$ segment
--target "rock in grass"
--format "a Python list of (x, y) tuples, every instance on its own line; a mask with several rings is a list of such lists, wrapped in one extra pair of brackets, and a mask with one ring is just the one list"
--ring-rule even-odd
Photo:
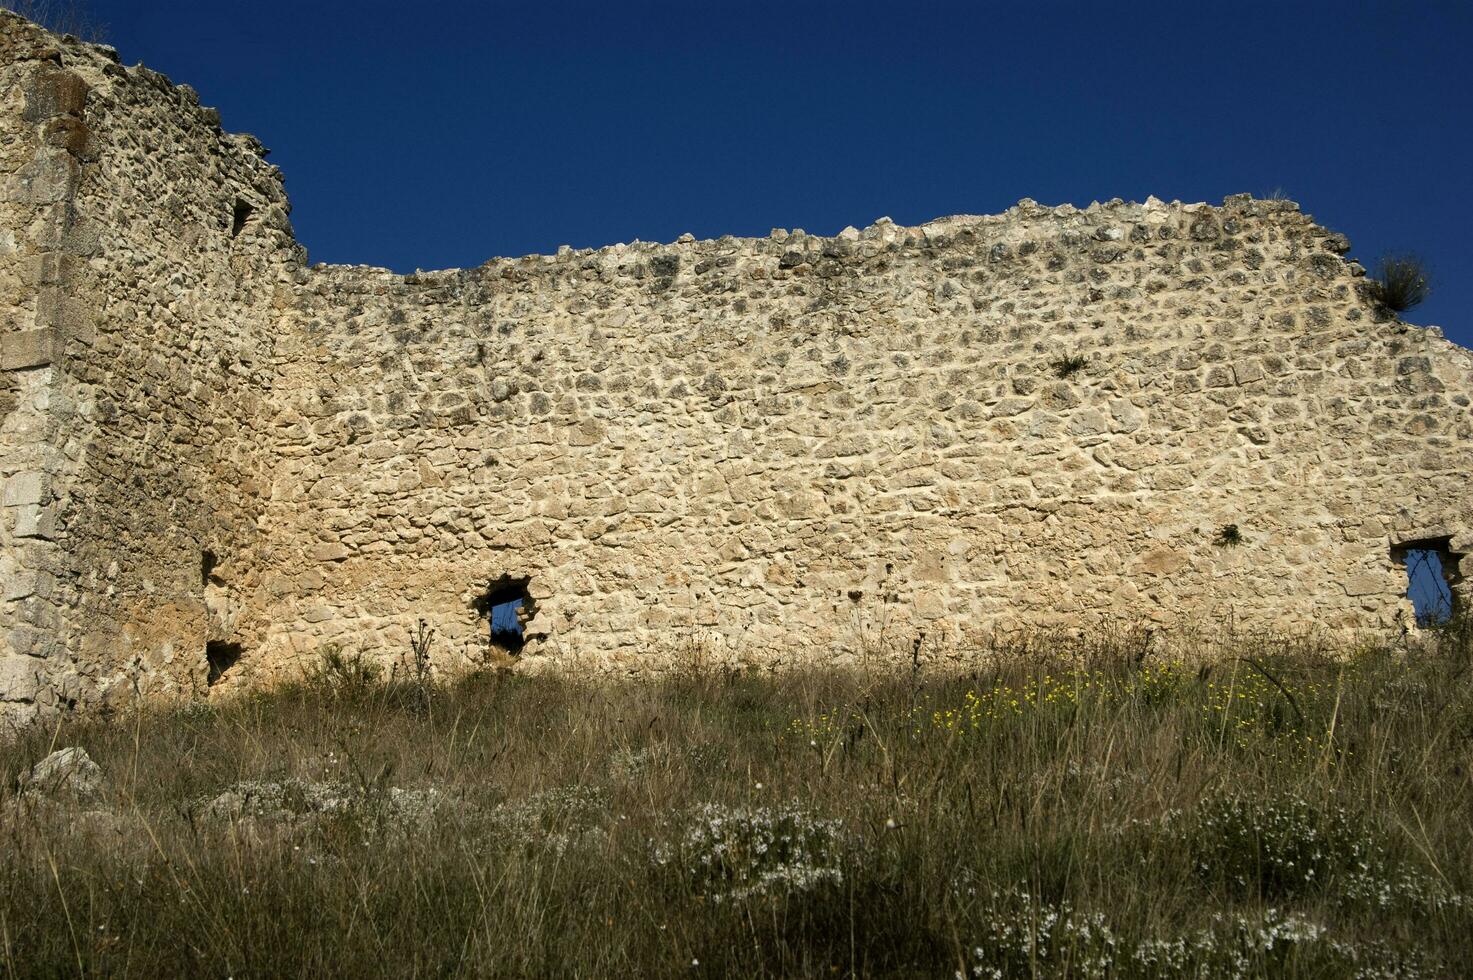
[(80, 802), (94, 802), (100, 798), (103, 788), (103, 772), (82, 747), (67, 747), (53, 752), (35, 764), (23, 782), (23, 788), (26, 792), (54, 799), (68, 799)]

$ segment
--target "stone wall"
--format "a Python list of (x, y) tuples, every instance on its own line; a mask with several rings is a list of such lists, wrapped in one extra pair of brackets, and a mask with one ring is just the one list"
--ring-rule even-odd
[(1473, 542), (1467, 479), (1473, 471), (1473, 354), (1379, 310), (1345, 242), (1285, 202), (1230, 198), (1221, 208), (1154, 201), (1047, 209), (1026, 200), (999, 217), (954, 217), (907, 229), (886, 221), (828, 238), (776, 231), (768, 238), (622, 245), (406, 277), (365, 267), (309, 267), (291, 236), (280, 177), (251, 138), (225, 134), (188, 88), (4, 16), (0, 346), (0, 464), (6, 477), (0, 694), (16, 717), (72, 700), (244, 684), (292, 674), (333, 644), (393, 661), (419, 619), (436, 628), (435, 659), (447, 667), (491, 656), (484, 599), (493, 583), (526, 583), (524, 665), (642, 671), (698, 654), (791, 664), (961, 654), (997, 630), (1108, 624), (1385, 631), (1409, 617), (1399, 546), (1430, 543), (1457, 561)]
[[(263, 408), (270, 391), (273, 302), (303, 258), (289, 228), (281, 179), (253, 138), (223, 134), (216, 111), (200, 107), (193, 91), (141, 66), (124, 69), (110, 49), (57, 38), (0, 11), (0, 97), (3, 101), (4, 222), (0, 252), (0, 348), (6, 416), (0, 427), (0, 475), (5, 476), (0, 634), (0, 712), (19, 720), (59, 706), (171, 691), (203, 691), (207, 678), (206, 643), (253, 628), (237, 597), (249, 585), (257, 518), (264, 504)], [(205, 583), (204, 565), (214, 563), (213, 584)]]
[(297, 291), (281, 344), (276, 429), (283, 460), (265, 516), (269, 603), (279, 608), (262, 660), (332, 641), (373, 651), (402, 649), (404, 624), (422, 616), (437, 626), (448, 654), (474, 654), (487, 633), (471, 602), (502, 575), (528, 579), (536, 607), (524, 660), (642, 669), (692, 646), (762, 660), (843, 662), (879, 644), (891, 655), (961, 652), (995, 629), (1125, 622), (1174, 627), (1190, 621), (1294, 629), (1391, 627), (1406, 613), (1405, 575), (1391, 557), (1397, 541), (1451, 534), (1466, 549), (1473, 359), (1435, 332), (1394, 322), (1364, 298), (1359, 268), (1341, 258), (1348, 245), (1287, 204), (1236, 198), (1222, 206), (1113, 203), (1081, 210), (1021, 204), (1000, 217), (950, 218), (911, 230), (885, 222), (830, 238), (775, 232), (769, 239), (624, 246), (492, 262), (478, 269), (402, 277), (367, 268), (319, 268)]

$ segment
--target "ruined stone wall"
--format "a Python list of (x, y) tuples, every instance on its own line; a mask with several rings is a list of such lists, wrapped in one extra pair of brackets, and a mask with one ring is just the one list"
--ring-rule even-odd
[(66, 464), (59, 450), (60, 420), (65, 411), (62, 377), (51, 361), (58, 341), (63, 272), (72, 270), (63, 241), (78, 171), (78, 146), (65, 133), (80, 112), (81, 96), (49, 58), (44, 40), (8, 19), (0, 19), (0, 174), (0, 318), (0, 444), (0, 584), (0, 718), (31, 716), (35, 698), (56, 699), (46, 678), (60, 616), (52, 587), (64, 557), (51, 541), (52, 521), (44, 503), (54, 477)]
[(370, 268), (304, 266), (278, 173), (252, 138), (228, 135), (187, 86), (0, 14), (0, 716), (20, 721), (71, 703), (246, 684), (295, 674), (333, 644), (393, 661), (419, 619), (435, 627), (434, 658), (445, 667), (490, 657), (485, 599), (494, 583), (526, 583), (524, 665), (644, 671), (693, 655), (812, 665), (962, 654), (996, 630), (1100, 625), (1396, 630), (1409, 616), (1400, 548), (1433, 544), (1470, 580), (1473, 354), (1378, 310), (1344, 242), (1286, 203), (1233, 198), (1220, 207), (1155, 202), (1047, 209), (1026, 201), (998, 217), (955, 217), (908, 229), (886, 221), (828, 238), (776, 231), (767, 239), (621, 245), (405, 277)]
[(158, 692), (203, 690), (208, 640), (250, 631), (235, 597), (249, 582), (249, 557), (263, 500), (260, 407), (270, 387), (271, 304), (279, 282), (301, 263), (291, 236), (280, 177), (252, 138), (222, 134), (215, 110), (201, 108), (193, 91), (141, 66), (125, 69), (109, 49), (56, 38), (9, 14), (0, 14), (3, 99), (6, 251), (0, 257), (8, 297), (0, 339), (9, 412), (0, 430), (0, 463), (6, 477), (0, 651), (0, 699), (13, 719), (62, 705)]
[[(278, 663), (332, 641), (374, 652), (403, 650), (405, 626), (421, 616), (439, 628), (442, 656), (475, 656), (487, 633), (472, 603), (492, 580), (527, 577), (535, 604), (524, 663), (587, 663), (637, 671), (693, 649), (772, 662), (844, 662), (880, 646), (888, 657), (962, 652), (993, 630), (1034, 626), (1234, 624), (1290, 629), (1391, 627), (1409, 612), (1396, 541), (1450, 534), (1466, 550), (1473, 358), (1436, 333), (1391, 321), (1362, 296), (1360, 269), (1341, 258), (1348, 244), (1285, 203), (1241, 199), (1221, 207), (1115, 203), (1083, 210), (1022, 205), (999, 217), (946, 219), (914, 230), (883, 223), (830, 238), (776, 232), (768, 239), (625, 246), (489, 263), (480, 269), (402, 277), (366, 268), (319, 268), (297, 291), (279, 352), (276, 435), (282, 458), (266, 517), (268, 601), (278, 606), (261, 662)], [(1219, 541), (1233, 524), (1241, 543)]]

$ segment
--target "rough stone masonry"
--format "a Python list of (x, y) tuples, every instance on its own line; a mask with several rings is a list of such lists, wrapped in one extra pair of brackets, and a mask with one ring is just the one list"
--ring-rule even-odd
[(1460, 596), (1473, 544), (1473, 354), (1379, 309), (1346, 242), (1285, 202), (1230, 198), (1221, 207), (1158, 202), (1047, 208), (1026, 200), (999, 216), (946, 218), (912, 229), (882, 220), (829, 238), (776, 230), (768, 238), (616, 245), (407, 276), (369, 267), (309, 266), (290, 229), (282, 176), (254, 137), (226, 133), (188, 85), (0, 13), (0, 716), (14, 723), (76, 705), (261, 682), (300, 670), (331, 645), (393, 659), (419, 619), (433, 627), (432, 658), (447, 668), (489, 655), (491, 610), (522, 598), (519, 664), (639, 672), (695, 651), (765, 662), (847, 663), (869, 656), (948, 656), (1001, 629), (1148, 625), (1165, 633), (1195, 624), (1357, 631), (1408, 628), (1404, 550), (1435, 549)]

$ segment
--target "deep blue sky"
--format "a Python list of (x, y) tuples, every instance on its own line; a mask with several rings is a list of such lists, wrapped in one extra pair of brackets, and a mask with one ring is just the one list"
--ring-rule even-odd
[(1026, 196), (1050, 204), (1122, 197), (1220, 201), (1228, 193), (1284, 191), (1327, 226), (1347, 233), (1363, 262), (1389, 250), (1416, 250), (1434, 269), (1435, 295), (1408, 317), (1473, 347), (1473, 237), (1468, 224), (1473, 192), (1473, 3), (1105, 3), (768, 0), (574, 3), (542, 0), (437, 3), (93, 0), (91, 7), (128, 64), (140, 61), (198, 89), (231, 129), (258, 134), (286, 173), (296, 231), (315, 261), (372, 263), (404, 271), (478, 264), (491, 257), (626, 241), (764, 234), (774, 225), (828, 234), (887, 215), (906, 225), (953, 213), (995, 213)]

